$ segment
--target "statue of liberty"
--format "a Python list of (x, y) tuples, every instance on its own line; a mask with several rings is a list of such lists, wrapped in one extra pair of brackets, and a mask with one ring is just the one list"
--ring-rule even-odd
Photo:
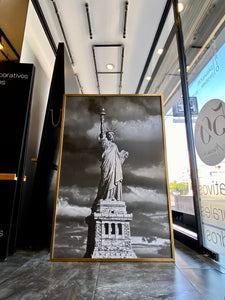
[(104, 118), (105, 112), (103, 107), (100, 114), (101, 125), (100, 130), (101, 131), (98, 139), (102, 149), (101, 162), (101, 178), (99, 183), (97, 197), (95, 201), (97, 202), (101, 199), (105, 200), (108, 199), (122, 201), (122, 182), (123, 178), (122, 169), (122, 165), (129, 154), (123, 150), (119, 152), (118, 148), (114, 141), (115, 135), (114, 131), (110, 130), (105, 130), (104, 125)]
[(136, 254), (132, 250), (130, 231), (130, 222), (133, 218), (133, 214), (128, 214), (126, 210), (126, 205), (122, 198), (122, 183), (123, 177), (122, 170), (122, 166), (125, 160), (128, 156), (128, 152), (123, 150), (119, 151), (117, 146), (114, 140), (115, 134), (113, 130), (105, 130), (104, 121), (105, 111), (102, 107), (100, 114), (100, 134), (98, 138), (102, 150), (101, 159), (101, 173), (97, 196), (92, 206), (92, 213), (85, 219), (88, 226), (88, 231), (86, 252), (84, 257), (89, 258), (136, 258)]

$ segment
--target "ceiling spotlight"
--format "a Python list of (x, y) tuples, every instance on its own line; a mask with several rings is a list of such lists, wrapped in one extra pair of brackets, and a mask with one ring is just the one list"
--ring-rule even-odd
[(183, 11), (184, 9), (184, 3), (182, 2), (178, 2), (178, 8), (177, 6), (178, 10), (179, 13)]
[(163, 53), (163, 48), (159, 48), (161, 49), (158, 49), (157, 54), (160, 55)]
[[(186, 67), (186, 72), (188, 72), (190, 68), (190, 66), (188, 64)], [(180, 72), (180, 68), (179, 67), (178, 72)]]
[(146, 79), (148, 81), (150, 81), (152, 77), (151, 76), (147, 76)]
[(106, 65), (106, 69), (110, 71), (114, 69), (114, 65), (111, 63), (110, 63)]

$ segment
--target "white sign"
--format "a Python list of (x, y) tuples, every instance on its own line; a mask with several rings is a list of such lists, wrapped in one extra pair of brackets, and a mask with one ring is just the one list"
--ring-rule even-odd
[(225, 207), (223, 202), (217, 201), (205, 201), (205, 200), (201, 202), (202, 211), (202, 215), (203, 223), (213, 227), (214, 226), (220, 229), (225, 231)]
[(216, 253), (225, 255), (225, 174), (224, 163), (223, 161), (225, 157), (225, 103), (218, 99), (213, 99), (206, 103), (201, 110), (196, 123), (195, 132), (195, 141), (196, 149), (200, 159), (205, 164), (200, 164), (198, 169), (199, 177), (199, 189), (201, 200), (201, 210), (203, 234), (203, 241), (204, 247)]
[(225, 103), (218, 99), (213, 99), (206, 103), (203, 107), (200, 112), (196, 123), (195, 132), (195, 143), (197, 152), (200, 158), (204, 163), (208, 165), (213, 166), (221, 162), (225, 157)]
[(205, 223), (203, 229), (204, 245), (205, 247), (217, 253), (221, 254), (225, 256), (225, 230), (223, 230), (223, 229), (211, 226), (209, 226), (206, 224)]

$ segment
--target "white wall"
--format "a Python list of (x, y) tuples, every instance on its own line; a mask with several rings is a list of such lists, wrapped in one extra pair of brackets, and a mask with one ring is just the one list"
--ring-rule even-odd
[(51, 81), (55, 60), (55, 56), (51, 47), (45, 35), (44, 31), (32, 4), (30, 0), (28, 10), (23, 42), (20, 63), (30, 63), (35, 65), (35, 75), (33, 92), (31, 109), (31, 113), (29, 133), (27, 154), (27, 158), (25, 168), (27, 179), (24, 192), (26, 200), (23, 201), (30, 201), (29, 199), (31, 192), (36, 167), (36, 163), (31, 160), (33, 158), (37, 158), (38, 154), (42, 131), (50, 87)]
[(33, 93), (31, 114), (31, 118), (28, 150), (30, 157), (37, 157), (38, 150), (41, 137), (42, 130), (50, 86), (53, 69), (55, 60), (55, 56), (46, 37), (40, 22), (33, 6), (31, 2), (29, 4), (26, 24), (22, 49), (20, 63), (29, 63), (34, 64), (35, 68), (35, 76)]

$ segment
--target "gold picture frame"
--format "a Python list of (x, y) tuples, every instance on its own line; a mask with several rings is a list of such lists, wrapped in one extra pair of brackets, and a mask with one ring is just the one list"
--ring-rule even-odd
[(174, 244), (168, 184), (163, 107), (163, 98), (161, 94), (151, 95), (77, 95), (68, 94), (64, 95), (58, 171), (50, 257), (52, 261), (158, 261), (174, 262)]

